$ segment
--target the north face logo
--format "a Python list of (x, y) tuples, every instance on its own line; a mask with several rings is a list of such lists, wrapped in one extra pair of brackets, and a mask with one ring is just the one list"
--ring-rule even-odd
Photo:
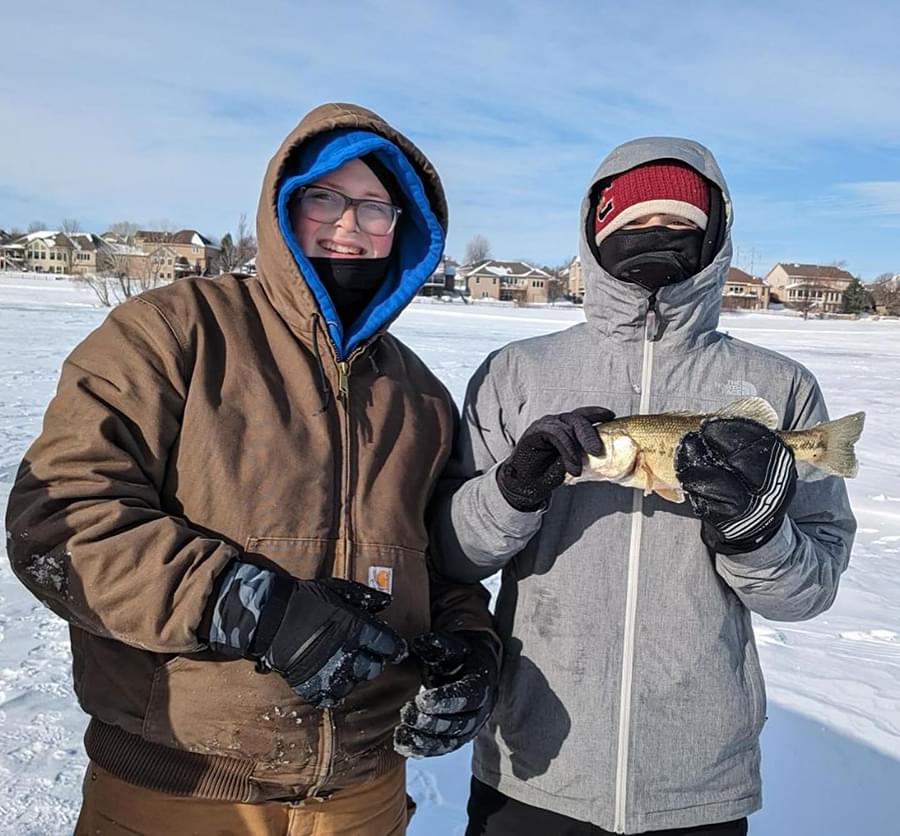
[(597, 211), (597, 221), (602, 223), (613, 210), (614, 202), (610, 197), (604, 204), (598, 204)]
[(758, 393), (757, 387), (752, 383), (748, 381), (736, 379), (729, 379), (723, 385), (722, 392), (726, 395), (736, 397), (756, 396)]

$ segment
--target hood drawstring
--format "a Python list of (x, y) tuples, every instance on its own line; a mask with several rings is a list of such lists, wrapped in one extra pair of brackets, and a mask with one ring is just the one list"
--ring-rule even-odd
[(322, 405), (320, 409), (313, 414), (316, 416), (322, 414), (329, 408), (331, 401), (331, 389), (328, 382), (321, 355), (318, 342), (318, 321), (321, 317), (317, 312), (312, 314), (312, 345), (319, 372), (320, 380), (320, 393), (322, 400)]

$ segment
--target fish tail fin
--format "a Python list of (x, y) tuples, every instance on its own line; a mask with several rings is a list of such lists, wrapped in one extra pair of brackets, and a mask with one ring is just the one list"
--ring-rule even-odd
[(779, 424), (778, 415), (773, 406), (764, 398), (754, 396), (739, 399), (712, 413), (717, 417), (742, 417), (754, 420), (772, 430), (776, 429)]
[(824, 436), (823, 441), (824, 450), (814, 461), (815, 465), (829, 474), (849, 478), (856, 477), (858, 470), (858, 462), (854, 448), (855, 443), (859, 440), (864, 426), (865, 412), (857, 412), (832, 421), (818, 425), (814, 428)]

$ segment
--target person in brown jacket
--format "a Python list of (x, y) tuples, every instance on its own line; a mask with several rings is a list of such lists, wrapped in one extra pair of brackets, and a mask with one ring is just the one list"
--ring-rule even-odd
[(427, 557), (426, 506), (449, 455), (457, 419), (451, 397), (433, 374), (387, 328), (439, 263), (448, 215), (440, 179), (420, 150), (378, 116), (358, 106), (331, 103), (311, 111), (285, 140), (267, 169), (258, 211), (258, 275), (183, 279), (123, 303), (67, 358), (43, 428), (18, 471), (8, 510), (9, 553), (15, 573), (36, 596), (70, 624), (76, 694), (91, 719), (85, 738), (89, 764), (77, 834), (400, 834), (407, 828), (404, 755), (427, 756), (453, 750), (472, 738), (490, 714), (500, 649), (482, 586), (450, 583), (433, 572)]

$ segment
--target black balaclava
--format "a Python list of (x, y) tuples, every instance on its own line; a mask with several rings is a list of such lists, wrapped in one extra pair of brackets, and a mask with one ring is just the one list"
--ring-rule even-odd
[(704, 234), (702, 229), (672, 228), (664, 226), (652, 226), (640, 229), (622, 229), (612, 233), (602, 241), (599, 250), (600, 264), (609, 273), (618, 279), (640, 285), (651, 291), (655, 291), (665, 286), (683, 281), (699, 272), (701, 251)]
[[(391, 260), (391, 255), (379, 258), (345, 258), (309, 257), (310, 261), (333, 302), (345, 328), (350, 327), (361, 314), (381, 286), (387, 274)], [(358, 158), (369, 167), (387, 191), (393, 204), (401, 207), (403, 193), (393, 173), (372, 153)]]

